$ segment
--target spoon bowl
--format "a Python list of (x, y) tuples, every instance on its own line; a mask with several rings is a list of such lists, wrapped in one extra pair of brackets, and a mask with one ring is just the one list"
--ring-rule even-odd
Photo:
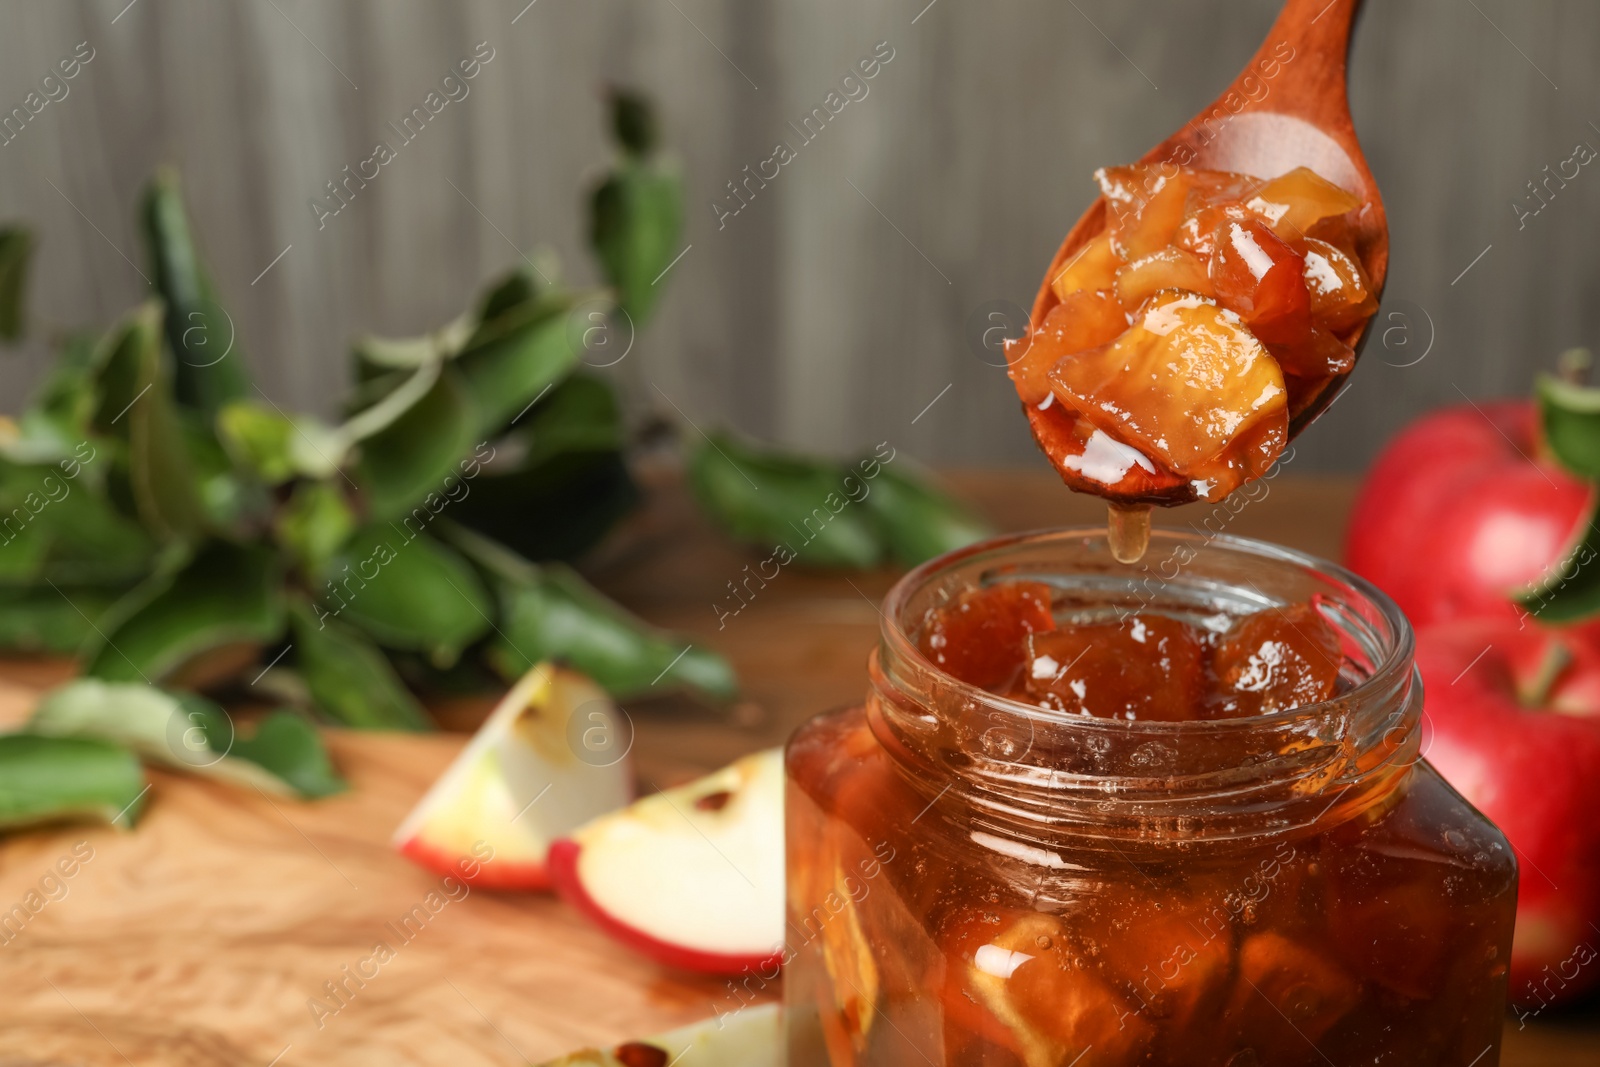
[[(1383, 200), (1357, 140), (1347, 98), (1347, 59), (1351, 30), (1362, 0), (1288, 0), (1264, 42), (1231, 85), (1214, 102), (1139, 160), (1143, 163), (1240, 173), (1267, 180), (1303, 166), (1359, 197), (1362, 203), (1352, 217), (1356, 253), (1376, 295), (1381, 296), (1388, 269), (1389, 239)], [(1058, 403), (1043, 410), (1024, 404), (1033, 434), (1069, 486), (1124, 505), (1181, 504), (1197, 499), (1189, 479), (1134, 467), (1114, 489), (1061, 464), (1058, 457), (1079, 456), (1084, 449), (1074, 429), (1075, 419)], [(1107, 225), (1106, 200), (1099, 196), (1065, 237), (1044, 277), (1032, 309), (1031, 322), (1037, 325), (1059, 301), (1050, 283)], [(1323, 412), (1342, 390), (1347, 373), (1330, 379), (1319, 395), (1289, 422), (1291, 438)], [(1365, 323), (1341, 339), (1360, 355), (1370, 323)]]

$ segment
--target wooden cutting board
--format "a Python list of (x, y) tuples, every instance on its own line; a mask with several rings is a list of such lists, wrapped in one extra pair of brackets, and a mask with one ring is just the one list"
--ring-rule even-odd
[[(154, 772), (147, 813), (133, 834), (98, 828), (22, 835), (0, 850), (0, 908), (53, 895), (0, 949), (0, 1063), (110, 1065), (269, 1064), (449, 1064), (453, 1067), (523, 1063), (632, 1032), (649, 1032), (710, 1014), (720, 984), (666, 974), (612, 944), (575, 914), (548, 897), (449, 893), (435, 877), (395, 855), (387, 843), (392, 829), (460, 746), (456, 736), (333, 735), (333, 753), (352, 783), (349, 794), (314, 804), (296, 803)], [(47, 881), (59, 861), (79, 857), (73, 877)], [(371, 959), (380, 942), (394, 955), (379, 966)], [(329, 982), (346, 984), (342, 1002), (327, 995)], [(399, 926), (420, 904), (425, 920)], [(348, 974), (377, 974), (362, 984)]]
[[(301, 804), (153, 771), (146, 815), (133, 833), (79, 827), (21, 834), (0, 841), (0, 918), (35, 891), (44, 905), (13, 932), (0, 928), (0, 1067), (187, 1067), (191, 1065), (512, 1065), (681, 1024), (732, 1006), (722, 982), (663, 971), (610, 941), (552, 898), (478, 893), (448, 901), (437, 879), (391, 852), (389, 834), (466, 738), (333, 732), (329, 744), (352, 789), (329, 800)], [(786, 574), (720, 630), (712, 604), (747, 559), (707, 532), (678, 496), (654, 502), (637, 541), (618, 547), (600, 575), (606, 588), (656, 621), (694, 631), (734, 659), (749, 700), (726, 715), (680, 703), (635, 710), (636, 764), (643, 789), (679, 781), (782, 738), (807, 715), (859, 697), (878, 619), (874, 605), (894, 576)], [(1228, 529), (1328, 554), (1335, 551), (1350, 487), (1286, 480)], [(985, 472), (960, 483), (1001, 528), (1037, 527), (1094, 518), (1061, 492), (1052, 475)], [(1594, 1019), (1539, 1020), (1524, 1031), (1508, 1024), (1505, 1067), (1552, 1067), (1600, 1062), (1600, 1031)], [(25, 718), (38, 691), (66, 676), (63, 665), (0, 664), (0, 728)], [(394, 956), (339, 1003), (325, 989), (368, 960), (382, 941)], [(407, 941), (391, 928), (432, 894), (442, 903)], [(71, 878), (46, 883), (61, 861), (82, 855)], [(450, 720), (470, 727), (475, 713), (465, 708)]]

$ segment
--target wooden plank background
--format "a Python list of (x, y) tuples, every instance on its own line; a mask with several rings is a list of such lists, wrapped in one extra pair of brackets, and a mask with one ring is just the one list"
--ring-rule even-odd
[[(0, 5), (0, 115), (10, 111), (81, 41), (95, 49), (89, 65), (0, 151), (0, 218), (29, 218), (43, 231), (35, 309), (53, 329), (102, 325), (145, 290), (132, 212), (139, 188), (160, 161), (181, 166), (202, 240), (244, 352), (268, 395), (281, 404), (330, 411), (345, 381), (345, 345), (360, 330), (401, 334), (436, 325), (464, 306), (482, 278), (541, 245), (560, 253), (572, 278), (591, 280), (577, 198), (605, 153), (598, 86), (614, 78), (656, 93), (686, 178), (690, 220), (664, 309), (614, 373), (635, 405), (835, 453), (886, 438), (929, 462), (1038, 463), (1002, 373), (979, 359), (964, 335), (988, 301), (1026, 302), (1060, 235), (1089, 199), (1091, 167), (1136, 156), (1211, 98), (1255, 47), (1277, 6), (1273, 0), (821, 0), (805, 4), (728, 0), (346, 0), (135, 0), (23, 3)], [(1600, 5), (1564, 0), (1372, 0), (1359, 34), (1352, 80), (1356, 121), (1389, 204), (1395, 256), (1381, 333), (1355, 386), (1299, 448), (1300, 470), (1355, 470), (1408, 415), (1435, 403), (1522, 389), (1559, 349), (1594, 338), (1600, 261), (1591, 239), (1600, 205), (1600, 178), (1582, 168), (1539, 214), (1521, 218), (1511, 204), (1583, 142), (1598, 146)], [(483, 41), (495, 59), (357, 198), (320, 230), (310, 204)], [(883, 40), (894, 56), (812, 143), (801, 145), (790, 128)], [(784, 139), (798, 157), (720, 229), (711, 203)], [(14, 410), (44, 357), (40, 344), (0, 361), (0, 406)]]

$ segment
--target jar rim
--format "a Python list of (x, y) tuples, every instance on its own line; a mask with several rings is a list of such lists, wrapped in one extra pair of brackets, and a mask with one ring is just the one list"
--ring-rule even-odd
[[(1371, 665), (1361, 683), (1327, 700), (1260, 715), (1231, 718), (1183, 720), (1137, 720), (1140, 730), (1177, 735), (1213, 732), (1245, 731), (1266, 724), (1325, 715), (1333, 705), (1347, 706), (1394, 684), (1395, 676), (1413, 671), (1414, 635), (1410, 622), (1392, 598), (1368, 580), (1339, 565), (1313, 555), (1270, 542), (1228, 534), (1208, 534), (1158, 527), (1151, 530), (1150, 549), (1162, 544), (1218, 546), (1318, 573), (1358, 593), (1383, 619), (1391, 638), (1382, 660)], [(1058, 528), (1043, 528), (989, 538), (928, 560), (903, 575), (890, 589), (881, 606), (880, 637), (894, 657), (938, 676), (943, 688), (974, 703), (1064, 723), (1126, 730), (1128, 721), (1105, 717), (1068, 715), (1004, 697), (947, 674), (924, 655), (902, 621), (909, 600), (935, 576), (981, 556), (995, 555), (1027, 545), (1080, 540), (1106, 540), (1106, 529), (1095, 525)]]
[(1412, 628), (1393, 601), (1366, 580), (1315, 556), (1249, 538), (1163, 529), (1152, 531), (1151, 548), (1183, 561), (1175, 575), (1155, 584), (1132, 610), (1227, 612), (1259, 610), (1315, 598), (1319, 611), (1340, 634), (1353, 679), (1328, 700), (1261, 715), (1176, 721), (1116, 718), (1067, 713), (1001, 696), (948, 675), (921, 653), (912, 635), (937, 596), (1003, 575), (1052, 582), (1085, 597), (1086, 610), (1127, 609), (1142, 571), (1112, 561), (1104, 527), (1078, 527), (1005, 535), (941, 556), (909, 572), (892, 588), (883, 605), (882, 642), (869, 661), (868, 719), (878, 739), (913, 780), (959, 782), (966, 805), (1015, 828), (1150, 841), (1238, 838), (1345, 819), (1389, 796), (1421, 757), (1421, 684), (1416, 672)]

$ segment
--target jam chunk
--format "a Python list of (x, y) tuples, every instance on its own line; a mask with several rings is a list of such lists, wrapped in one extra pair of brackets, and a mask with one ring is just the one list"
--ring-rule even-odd
[(1197, 496), (1216, 500), (1243, 482), (1264, 473), (1283, 450), (1287, 432), (1286, 394), (1281, 369), (1237, 316), (1200, 295), (1170, 292), (1151, 300), (1135, 324), (1111, 344), (1061, 360), (1049, 374), (1056, 398), (1090, 424), (1157, 461), (1162, 466), (1193, 481)]
[(1176, 247), (1166, 247), (1134, 260), (1119, 269), (1116, 280), (1116, 295), (1124, 307), (1137, 309), (1149, 298), (1166, 289), (1178, 289), (1210, 296), (1215, 295), (1205, 261), (1192, 253)]
[(1262, 179), (1253, 176), (1235, 172), (1196, 169), (1189, 171), (1191, 181), (1188, 214), (1189, 218), (1205, 207), (1231, 203), (1241, 203), (1255, 194), (1266, 182)]
[(1337, 634), (1311, 605), (1301, 604), (1269, 610), (1243, 617), (1221, 638), (1213, 654), (1212, 669), (1218, 686), (1213, 698), (1213, 713), (1222, 717), (1267, 714), (1329, 699), (1335, 693), (1343, 657)]
[(1231, 222), (1242, 222), (1260, 219), (1236, 200), (1204, 205), (1187, 216), (1174, 236), (1173, 246), (1193, 253), (1209, 264), (1216, 251), (1219, 236), (1225, 233), (1225, 225)]
[(1205, 647), (1197, 630), (1185, 623), (1166, 616), (1142, 613), (1121, 621), (1067, 626), (1029, 636), (1026, 667), (1022, 679), (1022, 699), (1063, 712), (1112, 718), (1173, 721), (1196, 718), (1202, 702)]
[(1219, 304), (1239, 313), (1255, 336), (1264, 343), (1295, 344), (1309, 336), (1312, 326), (1310, 295), (1306, 284), (1304, 259), (1259, 220), (1227, 218), (1221, 222), (1214, 239), (1214, 251), (1210, 259), (1209, 273)]
[(1072, 257), (1051, 280), (1051, 288), (1058, 300), (1065, 301), (1071, 294), (1084, 290), (1110, 289), (1114, 284), (1117, 272), (1122, 265), (1122, 259), (1112, 248), (1110, 234), (1102, 234), (1089, 242)]
[(919, 639), (920, 652), (948, 674), (970, 684), (995, 691), (1005, 691), (1021, 670), (1028, 636), (1053, 629), (1050, 586), (1036, 582), (1008, 582), (963, 592), (948, 603), (930, 612)]
[(1261, 1054), (1261, 1063), (1286, 1063), (1311, 1062), (1314, 1044), (1361, 1002), (1361, 982), (1344, 970), (1326, 950), (1303, 944), (1278, 931), (1268, 930), (1246, 937), (1239, 949), (1239, 977), (1226, 1010), (1229, 1023)]
[(1304, 250), (1304, 278), (1309, 295), (1311, 313), (1326, 330), (1341, 334), (1363, 324), (1377, 311), (1377, 301), (1371, 292), (1370, 285), (1358, 261), (1350, 254), (1333, 244), (1316, 238), (1307, 238), (1302, 243)]
[(1080, 918), (1078, 924), (1099, 949), (1099, 968), (1158, 1028), (1158, 1042), (1176, 1051), (1189, 1052), (1196, 1045), (1210, 1044), (1208, 1032), (1231, 990), (1235, 956), (1235, 934), (1219, 894), (1192, 894), (1156, 889), (1144, 883), (1123, 887), (1116, 916), (1104, 915)]
[(978, 1008), (985, 1017), (975, 1027), (1015, 1053), (1027, 1067), (1060, 1067), (1090, 1051), (1104, 1063), (1135, 1063), (1146, 1052), (1154, 1035), (1154, 1026), (1138, 1009), (1138, 1005), (1089, 968), (1085, 952), (1073, 940), (1060, 918), (1042, 912), (991, 912), (992, 922), (981, 913), (951, 916), (948, 956), (959, 964), (955, 989), (945, 996), (955, 1015), (970, 1019)]
[(1192, 183), (1192, 172), (1155, 164), (1135, 164), (1099, 169), (1095, 175), (1108, 204), (1108, 234), (1112, 248), (1121, 259), (1129, 260), (1143, 256), (1167, 246), (1183, 221)]
[(1081, 289), (1073, 292), (1047, 314), (1043, 323), (1028, 336), (1017, 340), (1007, 349), (1008, 371), (1023, 402), (1035, 406), (1052, 395), (1048, 374), (1063, 357), (1113, 342), (1127, 327), (1127, 317), (1115, 294), (1108, 290)]
[(1304, 237), (1321, 220), (1345, 215), (1361, 206), (1359, 198), (1305, 167), (1299, 167), (1261, 185), (1245, 203), (1247, 208), (1267, 221), (1277, 235), (1285, 241), (1292, 241)]
[(1298, 343), (1286, 345), (1276, 344), (1267, 347), (1280, 366), (1290, 392), (1291, 415), (1293, 414), (1296, 397), (1296, 385), (1303, 383), (1308, 387), (1320, 387), (1332, 378), (1341, 377), (1353, 367), (1356, 357), (1352, 349), (1331, 332), (1316, 327)]

